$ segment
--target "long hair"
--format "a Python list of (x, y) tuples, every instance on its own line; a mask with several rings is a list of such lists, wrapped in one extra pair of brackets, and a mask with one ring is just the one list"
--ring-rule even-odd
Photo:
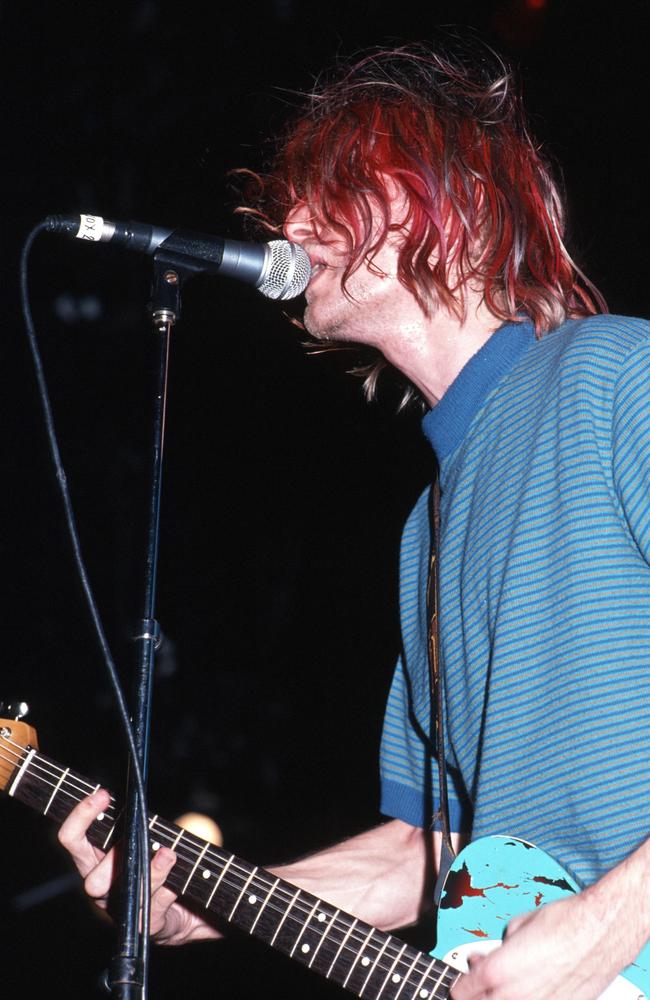
[[(373, 50), (315, 87), (302, 114), (293, 122), (282, 142), (270, 173), (260, 180), (257, 202), (249, 209), (271, 227), (280, 227), (291, 207), (303, 202), (312, 216), (346, 244), (349, 254), (342, 285), (365, 262), (370, 264), (392, 231), (399, 230), (398, 278), (428, 315), (441, 306), (463, 319), (466, 306), (463, 291), (468, 282), (481, 289), (489, 310), (501, 320), (532, 319), (538, 337), (569, 318), (607, 310), (601, 295), (575, 265), (564, 244), (565, 214), (562, 199), (547, 162), (529, 134), (517, 88), (505, 63), (486, 46), (472, 39), (456, 39), (435, 50), (423, 44)], [(362, 369), (367, 394), (373, 395), (383, 358)], [(396, 223), (390, 216), (394, 191), (400, 191), (406, 214)]]

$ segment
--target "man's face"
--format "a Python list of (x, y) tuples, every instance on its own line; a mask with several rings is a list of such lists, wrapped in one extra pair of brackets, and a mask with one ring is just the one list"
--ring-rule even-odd
[[(320, 339), (368, 344), (385, 350), (387, 337), (393, 337), (417, 316), (421, 319), (422, 313), (414, 297), (397, 279), (398, 252), (401, 239), (399, 232), (390, 233), (379, 251), (370, 260), (366, 259), (346, 282), (347, 296), (342, 287), (342, 278), (349, 259), (349, 248), (339, 235), (311, 215), (307, 205), (299, 202), (290, 212), (284, 226), (285, 235), (290, 241), (301, 244), (310, 257), (313, 271), (306, 293), (305, 325), (309, 333)], [(404, 217), (403, 199), (393, 198), (392, 219)]]

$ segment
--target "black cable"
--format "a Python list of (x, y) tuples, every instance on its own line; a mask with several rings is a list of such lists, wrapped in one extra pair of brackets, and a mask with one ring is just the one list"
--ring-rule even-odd
[(45, 420), (46, 431), (55, 472), (63, 503), (64, 511), (75, 562), (90, 614), (117, 704), (120, 719), (126, 739), (137, 793), (140, 825), (139, 842), (142, 876), (142, 918), (141, 951), (143, 982), (142, 998), (146, 1000), (148, 985), (150, 906), (150, 877), (148, 841), (148, 814), (143, 776), (126, 703), (119, 680), (115, 664), (92, 590), (82, 552), (66, 476), (62, 463), (54, 423), (52, 410), (29, 302), (28, 273), (28, 260), (34, 242), (38, 235), (49, 228), (45, 222), (41, 222), (32, 229), (24, 241), (20, 257), (20, 282), (21, 304), (29, 345), (34, 363), (37, 382)]

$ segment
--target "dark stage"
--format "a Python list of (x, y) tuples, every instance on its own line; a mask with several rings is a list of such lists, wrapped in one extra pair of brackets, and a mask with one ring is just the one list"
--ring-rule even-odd
[[(124, 772), (124, 744), (72, 559), (19, 309), (17, 267), (20, 246), (30, 227), (51, 212), (90, 213), (243, 238), (229, 169), (262, 167), (273, 134), (322, 68), (368, 44), (425, 38), (439, 25), (472, 25), (519, 67), (536, 137), (561, 166), (568, 195), (570, 248), (616, 313), (647, 315), (647, 3), (600, 4), (577, 0), (406, 3), (382, 14), (375, 4), (278, 0), (223, 7), (156, 0), (108, 3), (30, 3), (2, 6), (5, 333), (2, 339), (4, 491), (4, 644), (1, 697), (27, 700), (44, 752), (119, 790)], [(376, 404), (366, 404), (347, 355), (307, 357), (285, 314), (299, 314), (300, 303), (274, 304), (237, 282), (200, 277), (184, 288), (182, 320), (173, 332), (157, 613), (165, 637), (156, 670), (150, 780), (150, 805), (169, 818), (194, 809), (217, 820), (229, 849), (264, 865), (305, 853), (379, 821), (377, 757), (383, 707), (398, 648), (397, 561), (402, 523), (431, 474), (432, 457), (415, 412), (396, 415), (398, 394), (387, 384)], [(133, 623), (141, 616), (141, 583), (154, 338), (147, 321), (150, 261), (109, 247), (90, 248), (42, 235), (31, 254), (31, 296), (68, 479), (97, 600), (123, 678), (131, 671)], [(112, 953), (112, 929), (91, 912), (50, 823), (3, 797), (1, 803), (4, 990), (28, 1000), (55, 989), (69, 997), (99, 997), (98, 979)], [(336, 989), (236, 934), (227, 942), (153, 951), (151, 997), (335, 995)]]

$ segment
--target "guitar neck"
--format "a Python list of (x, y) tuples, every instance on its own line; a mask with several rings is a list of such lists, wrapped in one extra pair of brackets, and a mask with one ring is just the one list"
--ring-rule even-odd
[[(166, 882), (169, 888), (336, 983), (358, 996), (374, 1000), (425, 1000), (447, 997), (457, 973), (441, 962), (409, 946), (397, 938), (376, 929), (265, 870), (251, 865), (153, 814), (149, 819), (150, 847), (153, 853), (162, 846), (173, 848), (178, 859)], [(61, 824), (78, 801), (99, 787), (34, 750), (27, 752), (9, 787), (9, 794)], [(114, 837), (119, 812), (114, 799), (106, 812), (92, 825), (87, 835), (94, 845), (107, 850)]]

